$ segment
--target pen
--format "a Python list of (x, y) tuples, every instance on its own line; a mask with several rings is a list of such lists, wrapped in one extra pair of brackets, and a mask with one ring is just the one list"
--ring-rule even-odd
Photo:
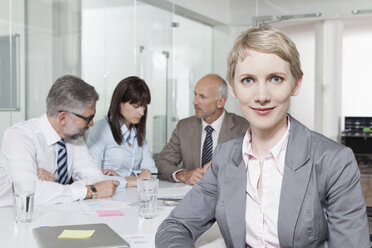
[(180, 201), (183, 199), (179, 198), (157, 198), (157, 200), (162, 200), (165, 201), (163, 200), (168, 201)]
[[(160, 173), (151, 173), (151, 175), (160, 175)], [(137, 176), (142, 172), (137, 172), (133, 174), (137, 175), (135, 176)]]

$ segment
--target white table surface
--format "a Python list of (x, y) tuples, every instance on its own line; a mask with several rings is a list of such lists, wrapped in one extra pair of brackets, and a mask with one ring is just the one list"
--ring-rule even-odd
[[(136, 188), (130, 188), (125, 191), (116, 193), (113, 198), (90, 200), (69, 203), (48, 205), (43, 206), (35, 205), (32, 222), (28, 223), (15, 223), (13, 216), (13, 207), (0, 208), (0, 248), (37, 248), (38, 246), (32, 234), (32, 229), (36, 227), (97, 223), (106, 223), (130, 244), (132, 248), (150, 248), (155, 247), (154, 243), (154, 239), (157, 228), (161, 223), (169, 214), (173, 207), (163, 205), (161, 201), (157, 201), (157, 216), (152, 219), (143, 219), (138, 217), (138, 206), (137, 201)], [(216, 224), (196, 241), (196, 247), (213, 248), (226, 247), (220, 233), (218, 226)], [(159, 193), (158, 197), (182, 197), (192, 187), (184, 184), (160, 181)], [(106, 210), (120, 210), (125, 216), (100, 217), (95, 213), (95, 209)], [(94, 205), (95, 207), (89, 207)]]

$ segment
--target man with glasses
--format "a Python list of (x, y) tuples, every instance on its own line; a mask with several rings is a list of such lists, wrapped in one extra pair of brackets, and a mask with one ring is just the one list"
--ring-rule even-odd
[(98, 95), (94, 88), (77, 77), (67, 75), (58, 79), (53, 85), (47, 97), (47, 113), (37, 118), (15, 124), (4, 132), (0, 153), (0, 207), (12, 205), (11, 190), (11, 182), (22, 181), (30, 179), (35, 181), (35, 204), (56, 203), (95, 198), (111, 197), (115, 192), (119, 182), (105, 179), (97, 163), (90, 154), (82, 137), (85, 132), (93, 123)]

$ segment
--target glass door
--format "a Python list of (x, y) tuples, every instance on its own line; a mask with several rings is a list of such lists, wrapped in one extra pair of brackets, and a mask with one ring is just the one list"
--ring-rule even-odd
[(126, 77), (136, 75), (136, 58), (137, 54), (134, 52), (135, 40), (135, 0), (82, 0), (82, 77), (85, 81), (94, 86), (99, 94), (100, 98), (96, 106), (96, 120), (102, 119), (107, 113), (110, 103), (112, 94), (117, 84)]
[(170, 106), (174, 105), (169, 95), (170, 89), (170, 63), (172, 47), (172, 34), (171, 29), (172, 13), (141, 2), (137, 2), (136, 8), (137, 26), (136, 24), (137, 64), (137, 75), (143, 78), (149, 86), (151, 94), (151, 103), (148, 107), (148, 111), (146, 137), (149, 143), (150, 151), (155, 155), (160, 152), (168, 140), (167, 132), (170, 115)]

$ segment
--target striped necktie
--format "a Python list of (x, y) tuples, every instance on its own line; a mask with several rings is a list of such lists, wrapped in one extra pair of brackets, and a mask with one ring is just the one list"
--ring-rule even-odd
[(206, 163), (210, 162), (212, 158), (213, 142), (212, 137), (212, 133), (214, 129), (209, 125), (205, 126), (206, 134), (203, 146), (202, 155), (202, 169)]
[(58, 152), (57, 162), (58, 178), (57, 182), (61, 184), (67, 184), (68, 182), (67, 163), (67, 152), (65, 142), (63, 138), (56, 143), (57, 144), (59, 149)]

